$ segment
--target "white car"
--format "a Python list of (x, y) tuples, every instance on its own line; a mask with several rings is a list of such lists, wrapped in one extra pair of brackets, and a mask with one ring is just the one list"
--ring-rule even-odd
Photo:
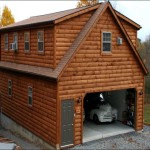
[(91, 110), (90, 113), (90, 119), (92, 120), (97, 124), (101, 122), (111, 122), (115, 120), (117, 120), (117, 111), (114, 107), (113, 109), (112, 107), (109, 103), (105, 101), (102, 93), (100, 93), (101, 103), (97, 105), (97, 107)]

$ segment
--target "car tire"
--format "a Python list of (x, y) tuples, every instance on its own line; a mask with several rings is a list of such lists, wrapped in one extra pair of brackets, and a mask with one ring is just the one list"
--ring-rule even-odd
[(95, 114), (94, 113), (93, 120), (96, 124), (100, 124), (100, 122), (97, 115)]

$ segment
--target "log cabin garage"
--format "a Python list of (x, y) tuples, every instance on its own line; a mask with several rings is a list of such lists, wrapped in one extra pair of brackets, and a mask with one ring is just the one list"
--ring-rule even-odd
[[(11, 25), (4, 27), (0, 29), (1, 36), (0, 75), (0, 92), (2, 116), (2, 125), (25, 136), (32, 141), (37, 141), (43, 145), (52, 147), (58, 149), (74, 146), (90, 140), (95, 140), (89, 138), (94, 136), (98, 138), (106, 137), (115, 127), (119, 133), (125, 133), (124, 129), (128, 131), (139, 131), (143, 129), (143, 112), (144, 90), (144, 77), (148, 72), (137, 51), (137, 32), (141, 27), (136, 23), (115, 10), (114, 10), (109, 2), (105, 2), (90, 6), (73, 9), (61, 12), (33, 17)], [(19, 128), (13, 128), (15, 124)], [(102, 134), (102, 130), (107, 132)], [(97, 133), (102, 136), (97, 137)]]

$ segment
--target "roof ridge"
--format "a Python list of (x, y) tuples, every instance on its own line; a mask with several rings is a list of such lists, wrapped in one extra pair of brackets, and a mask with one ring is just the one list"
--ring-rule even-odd
[(100, 6), (91, 17), (82, 29), (78, 36), (77, 37), (74, 41), (69, 50), (68, 51), (61, 60), (60, 62), (54, 71), (57, 77), (59, 77), (59, 76), (65, 67), (67, 63), (72, 57), (74, 53), (79, 47), (89, 32), (91, 28), (96, 22), (96, 20), (101, 13), (102, 11), (105, 7), (108, 2), (105, 2), (100, 5)]

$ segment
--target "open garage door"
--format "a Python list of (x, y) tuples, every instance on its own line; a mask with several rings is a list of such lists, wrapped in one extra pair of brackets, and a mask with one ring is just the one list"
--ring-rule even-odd
[(128, 90), (108, 91), (104, 92), (90, 93), (86, 94), (85, 99), (84, 97), (84, 102), (85, 120), (83, 124), (83, 142), (85, 142), (98, 139), (115, 135), (120, 134), (127, 133), (133, 131), (134, 131), (135, 121), (135, 111), (136, 93), (135, 89), (126, 89)]

